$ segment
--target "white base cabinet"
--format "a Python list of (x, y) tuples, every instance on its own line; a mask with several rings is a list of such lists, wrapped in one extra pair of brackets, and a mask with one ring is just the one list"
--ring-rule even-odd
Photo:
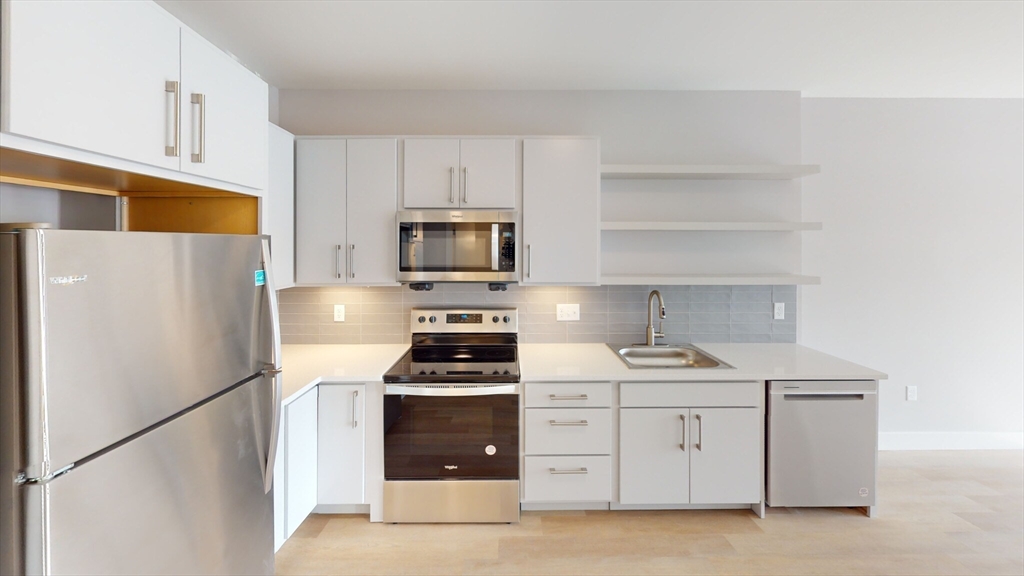
[(282, 408), (282, 423), (278, 447), (278, 457), (275, 463), (274, 478), (275, 550), (279, 548), (295, 531), (312, 511), (317, 502), (318, 388), (314, 388)]
[(662, 408), (633, 408), (620, 410), (619, 502), (623, 504), (685, 504), (690, 502), (690, 453), (684, 449), (688, 442), (685, 438), (690, 411), (684, 409)]
[(362, 384), (349, 385), (333, 384), (320, 384), (319, 392), (317, 455), (317, 503), (321, 505), (349, 505), (365, 503), (365, 394), (366, 386)]

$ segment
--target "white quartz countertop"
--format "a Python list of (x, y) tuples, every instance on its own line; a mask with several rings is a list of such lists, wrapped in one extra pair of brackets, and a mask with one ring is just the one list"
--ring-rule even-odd
[[(689, 381), (797, 379), (802, 380), (835, 379), (887, 379), (887, 374), (796, 344), (702, 344), (697, 347), (735, 367), (731, 369), (629, 369), (606, 344), (519, 344), (520, 368), (523, 382), (555, 381)], [(288, 403), (319, 383), (352, 383), (381, 381), (383, 374), (408, 350), (409, 344), (386, 344), (378, 345), (282, 345), (283, 393), (284, 402)]]

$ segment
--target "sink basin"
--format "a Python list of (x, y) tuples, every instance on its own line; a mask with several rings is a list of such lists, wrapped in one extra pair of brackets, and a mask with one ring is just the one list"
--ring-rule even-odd
[(733, 367), (713, 357), (696, 347), (691, 345), (648, 346), (644, 345), (620, 346), (608, 344), (612, 349), (631, 369), (649, 368), (731, 368)]

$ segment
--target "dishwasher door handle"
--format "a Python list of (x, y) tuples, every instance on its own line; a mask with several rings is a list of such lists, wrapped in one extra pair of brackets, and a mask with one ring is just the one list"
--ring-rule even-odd
[(796, 394), (790, 393), (788, 394), (783, 394), (783, 399), (790, 401), (863, 401), (865, 397), (865, 393), (798, 393)]

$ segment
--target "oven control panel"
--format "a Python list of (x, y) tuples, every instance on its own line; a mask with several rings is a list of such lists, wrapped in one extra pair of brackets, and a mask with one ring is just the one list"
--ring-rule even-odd
[(411, 312), (410, 333), (518, 333), (518, 308), (476, 308), (472, 309), (460, 308), (413, 308)]

